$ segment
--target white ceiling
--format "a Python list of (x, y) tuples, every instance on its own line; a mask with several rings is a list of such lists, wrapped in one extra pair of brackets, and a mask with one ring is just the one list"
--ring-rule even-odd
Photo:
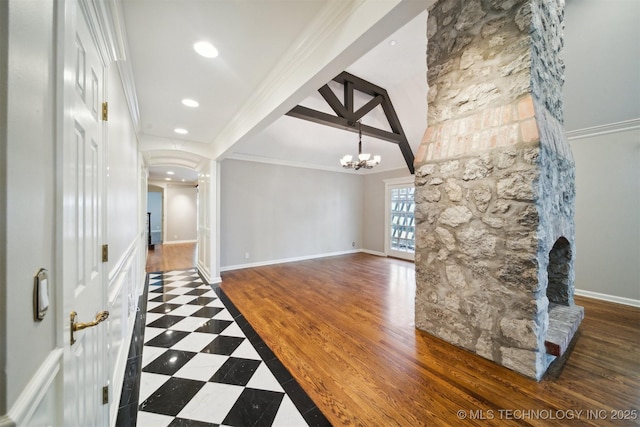
[[(123, 12), (140, 116), (139, 131), (146, 137), (206, 147), (218, 139), (225, 129), (252, 100), (256, 92), (284, 56), (301, 41), (301, 36), (329, 6), (335, 8), (336, 0), (214, 0), (123, 0)], [(426, 12), (422, 12), (349, 66), (345, 70), (387, 90), (412, 148), (416, 151), (426, 125)], [(226, 151), (227, 157), (337, 170), (341, 170), (338, 160), (344, 155), (357, 153), (357, 134), (278, 114), (260, 129)], [(150, 166), (150, 178), (159, 179), (165, 176), (169, 165), (175, 173), (198, 165), (198, 161), (179, 159), (180, 154), (165, 151), (144, 154)], [(406, 165), (399, 149), (395, 144), (363, 136), (364, 151), (382, 155), (382, 162), (374, 171), (402, 168)], [(207, 59), (196, 54), (191, 46), (198, 40), (209, 40), (221, 52), (217, 58)], [(315, 87), (299, 97), (301, 105), (327, 110)], [(362, 122), (384, 128), (386, 121), (381, 113), (375, 111)], [(193, 98), (201, 104), (197, 109), (181, 105), (182, 98)], [(190, 132), (184, 137), (173, 132), (175, 128), (185, 128)], [(193, 179), (194, 175), (189, 176), (177, 175), (176, 180)], [(364, 0), (353, 0), (354, 8), (360, 7)], [(421, 1), (421, 9), (426, 8), (427, 2)]]
[[(426, 125), (426, 9), (435, 0), (121, 0), (129, 51), (127, 57), (132, 68), (140, 120), (136, 125), (141, 139), (141, 147), (153, 176), (156, 166), (180, 166), (186, 169), (199, 168), (204, 156), (215, 159), (234, 158), (339, 170), (338, 159), (357, 150), (357, 135), (283, 115), (297, 103), (327, 111), (316, 90), (344, 70), (387, 89), (415, 154)], [(638, 43), (638, 27), (632, 23), (640, 4), (626, 0), (609, 0), (615, 7), (604, 4), (570, 0), (566, 8), (566, 42), (565, 127), (569, 131), (637, 119), (640, 105), (637, 101), (640, 91)], [(364, 150), (382, 155), (382, 163), (372, 171), (405, 167), (403, 158), (395, 145), (364, 136)], [(340, 37), (357, 24), (360, 17), (368, 18), (386, 6), (385, 17), (376, 16), (360, 37), (347, 46)], [(287, 64), (302, 68), (312, 61), (331, 63), (331, 72), (314, 68), (313, 78), (295, 79), (297, 69), (288, 74)], [(203, 39), (213, 42), (221, 53), (218, 58), (208, 60), (196, 55), (192, 48), (193, 43)], [(263, 90), (278, 79), (292, 81), (301, 89), (284, 102), (280, 92)], [(335, 43), (324, 50), (309, 48), (310, 43), (323, 38)], [(179, 102), (186, 96), (198, 100), (201, 106), (195, 110), (185, 107)], [(335, 10), (345, 12), (344, 24), (331, 26), (336, 19)], [(374, 113), (363, 122), (383, 125), (384, 120)], [(326, 53), (331, 47), (340, 50), (341, 62)], [(183, 138), (172, 131), (177, 127), (188, 128), (189, 134)], [(338, 34), (332, 38), (321, 32), (326, 28)], [(278, 100), (269, 106), (270, 95)], [(263, 114), (265, 104), (271, 114)], [(238, 129), (247, 124), (248, 131)]]
[[(386, 89), (397, 113), (412, 150), (416, 152), (426, 127), (427, 94), (426, 71), (426, 10), (345, 69), (350, 73)], [(340, 169), (339, 159), (345, 154), (357, 154), (357, 134), (287, 116), (283, 116), (235, 150), (231, 157), (246, 158), (279, 159), (291, 164), (309, 165), (330, 169)], [(381, 155), (383, 160), (372, 172), (406, 167), (406, 163), (399, 148), (396, 144), (365, 136), (363, 140), (363, 151)], [(380, 106), (362, 119), (362, 123), (386, 130), (391, 130)], [(327, 103), (315, 92), (299, 103), (310, 108), (333, 114)], [(356, 93), (354, 109), (371, 99), (365, 95), (360, 96)], [(342, 85), (329, 81), (331, 87), (342, 100)]]
[(198, 181), (198, 172), (191, 168), (173, 165), (174, 166), (160, 165), (156, 165), (149, 169), (149, 181), (159, 182), (164, 181), (168, 183), (192, 184)]

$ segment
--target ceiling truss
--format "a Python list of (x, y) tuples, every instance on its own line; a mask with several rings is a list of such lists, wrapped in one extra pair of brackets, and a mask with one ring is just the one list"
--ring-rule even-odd
[[(334, 112), (336, 116), (299, 105), (290, 110), (286, 115), (337, 128), (357, 133), (358, 129), (357, 122), (378, 106), (381, 106), (392, 131), (385, 130), (362, 124), (361, 128), (362, 134), (397, 144), (401, 151), (411, 174), (414, 174), (414, 156), (393, 105), (386, 90), (358, 77), (346, 72), (342, 72), (332, 80), (343, 85), (344, 89), (344, 99), (341, 101), (331, 88), (327, 85), (322, 86), (318, 91)], [(358, 91), (373, 97), (365, 104), (354, 111), (354, 91)]]

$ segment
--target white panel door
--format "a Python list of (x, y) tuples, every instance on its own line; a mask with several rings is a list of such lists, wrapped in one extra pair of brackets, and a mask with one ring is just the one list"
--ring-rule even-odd
[(76, 322), (91, 322), (106, 305), (105, 291), (103, 285), (102, 243), (103, 145), (103, 125), (101, 110), (104, 93), (104, 66), (82, 7), (75, 0), (65, 1), (65, 28), (64, 116), (62, 174), (62, 214), (63, 218), (62, 253), (65, 331), (64, 344), (64, 423), (65, 427), (108, 426), (108, 405), (103, 405), (103, 386), (107, 385), (108, 375), (105, 371), (106, 351), (105, 347), (107, 322), (72, 333), (70, 312), (77, 312)]

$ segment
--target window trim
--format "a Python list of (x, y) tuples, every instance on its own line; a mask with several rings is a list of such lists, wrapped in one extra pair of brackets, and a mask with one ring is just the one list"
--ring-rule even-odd
[[(415, 252), (402, 252), (391, 249), (391, 241), (389, 232), (391, 225), (391, 213), (390, 209), (391, 203), (391, 190), (396, 188), (411, 187), (415, 187), (415, 180), (413, 175), (406, 177), (387, 179), (383, 180), (385, 187), (384, 228), (384, 248), (386, 256), (404, 259), (414, 261), (415, 257)], [(414, 234), (414, 242), (415, 240), (415, 232)]]

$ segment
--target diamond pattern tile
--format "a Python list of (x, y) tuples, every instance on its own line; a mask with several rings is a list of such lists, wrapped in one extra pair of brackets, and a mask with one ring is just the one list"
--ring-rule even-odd
[(148, 274), (148, 289), (140, 299), (140, 310), (144, 310), (138, 317), (132, 340), (127, 370), (119, 413), (116, 425), (209, 427), (214, 426), (281, 426), (286, 427), (330, 425), (314, 404), (219, 288), (213, 288), (202, 280), (195, 269), (153, 273)]

